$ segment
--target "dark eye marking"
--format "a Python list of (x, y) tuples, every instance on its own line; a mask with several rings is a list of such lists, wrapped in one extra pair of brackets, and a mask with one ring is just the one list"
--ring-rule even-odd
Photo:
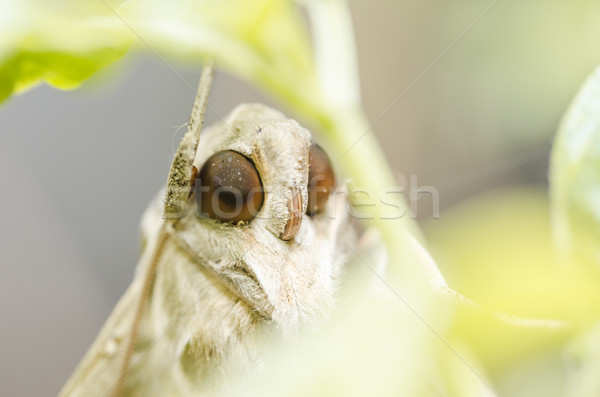
[(264, 193), (260, 177), (252, 161), (237, 152), (226, 150), (214, 154), (208, 158), (198, 173), (198, 178), (195, 185), (197, 206), (200, 215), (226, 222), (245, 222), (253, 219), (261, 208), (264, 200)]
[(309, 169), (307, 215), (313, 216), (324, 209), (330, 195), (334, 188), (336, 183), (335, 176), (330, 160), (322, 148), (315, 144), (311, 144), (309, 151)]

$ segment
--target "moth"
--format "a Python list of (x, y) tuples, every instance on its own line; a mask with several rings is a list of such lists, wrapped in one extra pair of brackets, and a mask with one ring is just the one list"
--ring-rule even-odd
[(213, 74), (211, 65), (204, 67), (188, 129), (175, 155), (164, 192), (152, 202), (142, 219), (142, 232), (145, 244), (133, 281), (114, 309), (91, 347), (61, 392), (59, 396), (194, 396), (210, 390), (232, 374), (259, 368), (264, 347), (273, 341), (287, 338), (300, 328), (322, 321), (334, 304), (337, 281), (343, 264), (341, 236), (347, 232), (343, 193), (338, 195), (332, 166), (324, 151), (313, 142), (310, 132), (278, 111), (261, 104), (241, 104), (221, 121), (200, 133)]

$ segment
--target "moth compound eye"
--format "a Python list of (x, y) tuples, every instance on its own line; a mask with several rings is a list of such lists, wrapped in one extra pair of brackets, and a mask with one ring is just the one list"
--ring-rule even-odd
[(326, 153), (317, 144), (311, 144), (309, 151), (309, 170), (308, 193), (307, 214), (313, 216), (324, 209), (330, 194), (333, 190), (336, 182), (332, 166)]
[(237, 152), (227, 150), (216, 153), (208, 158), (200, 170), (195, 185), (195, 195), (198, 209), (200, 215), (223, 221), (236, 223), (248, 221), (254, 218), (262, 206), (264, 198), (264, 194), (260, 177), (252, 161)]

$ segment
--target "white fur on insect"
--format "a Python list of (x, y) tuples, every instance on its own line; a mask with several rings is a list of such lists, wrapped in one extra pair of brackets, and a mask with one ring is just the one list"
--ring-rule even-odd
[[(343, 229), (344, 207), (332, 199), (325, 211), (312, 218), (304, 214), (293, 240), (285, 241), (280, 237), (290, 216), (289, 202), (296, 191), (302, 195), (303, 212), (307, 203), (308, 152), (312, 137), (307, 130), (279, 112), (260, 104), (239, 105), (227, 118), (201, 133), (193, 164), (198, 170), (207, 158), (218, 151), (233, 150), (251, 159), (260, 175), (265, 191), (264, 203), (255, 218), (248, 222), (237, 224), (225, 223), (197, 216), (193, 199), (184, 200), (183, 216), (175, 220), (162, 218), (165, 205), (161, 198), (155, 199), (144, 216), (142, 224), (146, 244), (133, 282), (114, 310), (88, 353), (61, 393), (62, 396), (110, 395), (118, 383), (117, 393), (123, 396), (201, 396), (225, 377), (260, 366), (262, 347), (274, 338), (285, 338), (303, 325), (318, 322), (333, 306), (337, 278), (341, 264), (338, 236)], [(184, 151), (179, 153), (183, 160), (173, 165), (179, 175), (173, 186), (181, 191), (191, 170), (185, 168), (187, 157), (194, 147), (193, 140), (188, 140)], [(136, 306), (141, 295), (152, 266), (156, 268), (146, 302)], [(132, 346), (130, 354), (122, 352), (129, 338)], [(136, 318), (139, 326), (136, 332), (129, 332)], [(124, 372), (120, 364), (125, 356), (126, 367)]]

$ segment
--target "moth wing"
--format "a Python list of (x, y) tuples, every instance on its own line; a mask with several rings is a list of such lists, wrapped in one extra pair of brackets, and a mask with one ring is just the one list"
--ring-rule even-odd
[(60, 397), (82, 396), (83, 397), (104, 395), (119, 379), (125, 347), (135, 312), (135, 305), (140, 294), (141, 284), (137, 277), (119, 301), (108, 318), (94, 342), (60, 393)]
[(137, 304), (141, 296), (142, 285), (148, 268), (149, 258), (153, 253), (158, 233), (162, 223), (162, 192), (160, 192), (150, 204), (142, 219), (141, 228), (144, 249), (136, 270), (136, 275), (132, 283), (120, 299), (100, 331), (94, 342), (60, 393), (58, 397), (85, 396), (97, 396), (104, 395), (109, 389), (115, 385), (120, 376), (126, 345), (134, 318)]

